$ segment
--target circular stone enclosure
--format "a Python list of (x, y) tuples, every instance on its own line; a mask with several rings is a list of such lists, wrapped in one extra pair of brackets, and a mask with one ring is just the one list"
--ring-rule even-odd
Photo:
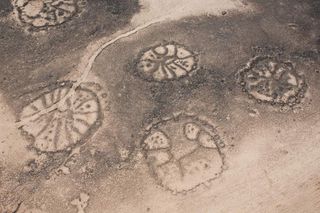
[(180, 114), (180, 115), (152, 125), (142, 141), (142, 145), (145, 155), (146, 160), (152, 173), (158, 184), (175, 193), (187, 192), (205, 183), (207, 183), (219, 177), (223, 171), (224, 161), (224, 155), (221, 150), (225, 145), (214, 126), (205, 120), (193, 115)]
[[(101, 89), (100, 85), (93, 83), (82, 84), (74, 90), (74, 94), (67, 96), (73, 89), (71, 83), (66, 83), (64, 82), (54, 89), (40, 96), (24, 107), (20, 115), (20, 121), (27, 121), (20, 128), (22, 132), (31, 143), (31, 147), (41, 152), (54, 152), (65, 151), (79, 144), (83, 143), (101, 126), (103, 118), (103, 112), (100, 101), (96, 91)], [(56, 105), (53, 110), (49, 111), (47, 109), (55, 105)]]
[(284, 106), (287, 105), (291, 107), (301, 102), (305, 95), (307, 87), (305, 79), (303, 74), (297, 70), (294, 64), (289, 61), (285, 61), (271, 57), (257, 57), (249, 62), (247, 66), (239, 72), (239, 81), (242, 88), (250, 97), (258, 101), (258, 102), (269, 103), (273, 105), (280, 105)]
[(16, 0), (13, 5), (16, 10), (18, 18), (22, 23), (34, 29), (42, 30), (65, 23), (83, 11), (87, 4), (87, 0)]
[(144, 79), (151, 81), (155, 81), (159, 82), (179, 79), (190, 74), (198, 69), (198, 55), (185, 46), (174, 42), (166, 42), (168, 43), (159, 44), (145, 49), (140, 52), (135, 62), (135, 70), (138, 75)]

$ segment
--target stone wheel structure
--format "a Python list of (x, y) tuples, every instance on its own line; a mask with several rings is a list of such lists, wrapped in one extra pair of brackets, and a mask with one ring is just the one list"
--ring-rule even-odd
[(142, 77), (148, 80), (161, 82), (171, 80), (176, 80), (185, 76), (196, 70), (198, 67), (198, 59), (197, 55), (186, 47), (180, 44), (173, 42), (169, 42), (171, 43), (160, 44), (144, 50), (140, 53), (136, 62), (136, 72)]
[(270, 57), (257, 57), (249, 63), (247, 67), (239, 72), (240, 83), (246, 93), (251, 97), (255, 99), (260, 102), (283, 105), (293, 106), (300, 103), (305, 94), (307, 87), (304, 76), (300, 73), (296, 69), (293, 63), (280, 60)]
[[(88, 137), (92, 135), (98, 128), (101, 124), (103, 115), (99, 98), (95, 92), (94, 89), (87, 86), (81, 85), (75, 89), (74, 95), (63, 99), (72, 89), (72, 84), (64, 83), (49, 92), (42, 95), (23, 108), (23, 109), (20, 115), (20, 120), (28, 119), (27, 123), (20, 127), (23, 133), (31, 139), (32, 147), (41, 152), (56, 152), (68, 150), (78, 144), (84, 143)], [(50, 111), (43, 114), (42, 111), (56, 104), (58, 106)]]
[(78, 14), (83, 10), (86, 5), (86, 0), (17, 0), (14, 2), (14, 6), (16, 9), (19, 20), (24, 24), (28, 25), (31, 27), (39, 30), (54, 26), (59, 25), (69, 20), (73, 17)]
[(205, 120), (193, 115), (181, 114), (179, 116), (153, 125), (145, 136), (142, 142), (142, 146), (150, 169), (154, 177), (160, 185), (175, 193), (187, 192), (203, 184), (211, 181), (219, 177), (223, 171), (224, 161), (224, 155), (221, 150), (225, 145), (214, 126)]

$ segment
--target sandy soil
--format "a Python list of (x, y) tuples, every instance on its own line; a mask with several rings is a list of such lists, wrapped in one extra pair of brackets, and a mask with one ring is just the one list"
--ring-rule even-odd
[[(117, 2), (110, 0), (74, 1), (59, 3), (48, 1), (45, 11), (42, 2), (0, 3), (0, 29), (3, 34), (0, 38), (1, 57), (0, 88), (0, 213), (55, 212), (164, 212), (317, 212), (320, 207), (319, 120), (319, 64), (320, 26), (319, 17), (320, 5), (315, 1), (236, 1), (208, 0), (158, 1), (150, 0)], [(22, 10), (39, 14), (35, 23), (23, 16)], [(75, 7), (65, 7), (71, 2)], [(47, 21), (50, 25), (39, 26)], [(38, 17), (46, 17), (45, 21)]]

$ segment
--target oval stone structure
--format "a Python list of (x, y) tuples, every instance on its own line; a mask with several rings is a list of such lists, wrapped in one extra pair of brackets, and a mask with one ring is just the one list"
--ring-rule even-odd
[(199, 117), (182, 113), (176, 117), (171, 118), (152, 125), (143, 139), (142, 144), (146, 159), (155, 179), (157, 180), (158, 184), (175, 193), (180, 193), (187, 192), (205, 183), (207, 183), (219, 177), (223, 171), (224, 159), (224, 155), (221, 150), (225, 145), (214, 126), (205, 120)]
[(28, 25), (36, 29), (45, 29), (54, 26), (59, 25), (69, 20), (77, 14), (78, 14), (83, 10), (87, 3), (86, 0), (17, 0), (14, 2), (14, 6), (16, 9), (19, 20), (24, 24)]
[[(54, 152), (63, 151), (85, 141), (101, 124), (103, 116), (99, 99), (93, 89), (81, 85), (76, 88), (73, 95), (66, 97), (66, 96), (72, 89), (71, 84), (61, 84), (60, 86), (47, 93), (42, 95), (23, 108), (20, 118), (23, 122), (24, 119), (28, 121), (21, 127), (22, 132), (32, 141), (32, 147), (41, 152)], [(52, 110), (43, 114), (42, 111), (54, 105), (58, 105)]]
[(182, 45), (175, 42), (171, 42), (163, 44), (157, 45), (147, 49), (141, 52), (136, 63), (136, 72), (144, 78), (151, 81), (158, 81), (158, 82), (170, 80), (176, 80), (185, 76), (196, 70), (198, 67), (198, 59), (197, 55), (186, 47)]
[(271, 57), (257, 57), (248, 63), (247, 67), (240, 71), (239, 75), (240, 79), (240, 83), (243, 88), (243, 91), (247, 92), (249, 96), (254, 98), (259, 102), (263, 102), (273, 104), (293, 106), (300, 103), (305, 94), (307, 87), (304, 76), (300, 73), (296, 69), (293, 63), (289, 61), (285, 61), (281, 60)]

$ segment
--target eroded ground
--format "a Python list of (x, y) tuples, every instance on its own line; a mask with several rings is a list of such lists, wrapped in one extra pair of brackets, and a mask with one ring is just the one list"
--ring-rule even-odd
[(0, 4), (0, 47), (1, 51), (0, 94), (0, 212), (98, 212), (306, 212), (317, 212), (320, 207), (319, 121), (320, 29), (320, 5), (318, 1), (259, 1), (185, 0), (181, 1), (131, 0), (122, 1), (102, 0), (2, 0)]

